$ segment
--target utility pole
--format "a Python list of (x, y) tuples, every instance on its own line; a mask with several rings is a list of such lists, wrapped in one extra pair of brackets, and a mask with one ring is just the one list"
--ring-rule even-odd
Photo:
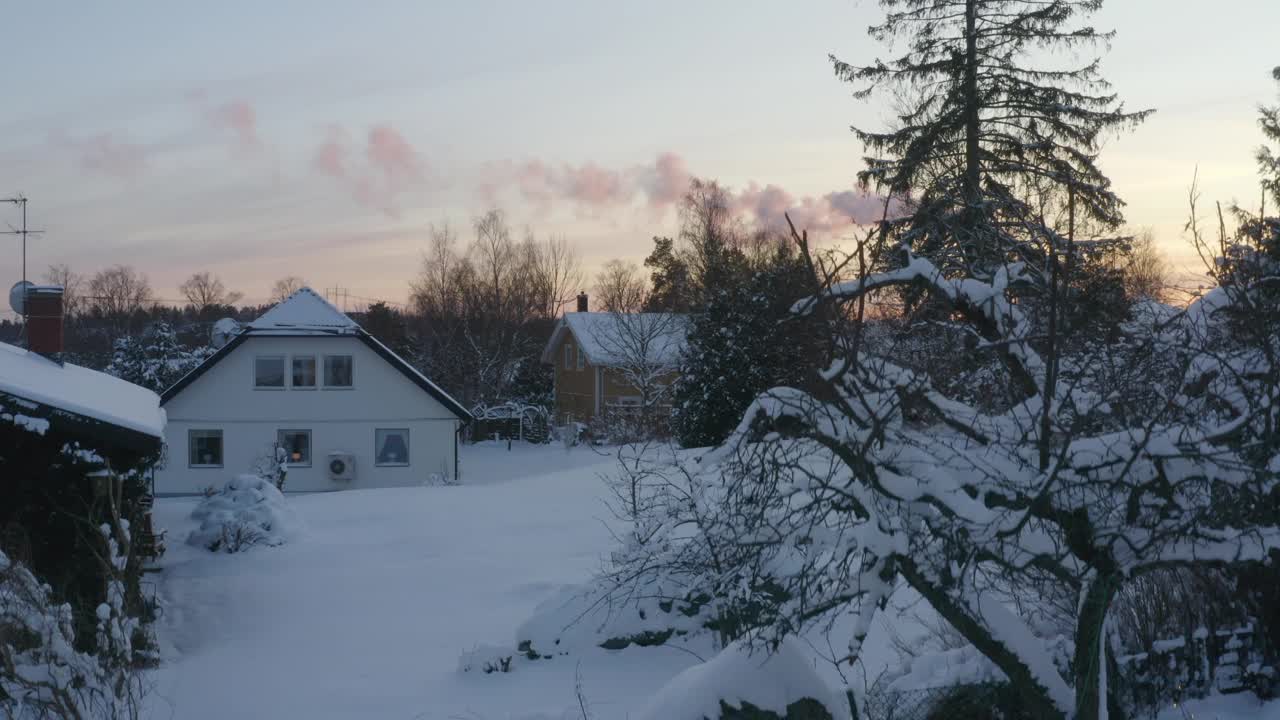
[[(20, 208), (21, 214), (21, 228), (14, 228), (11, 224), (8, 231), (0, 231), (0, 234), (15, 235), (20, 236), (22, 241), (21, 261), (22, 275), (22, 280), (25, 284), (27, 280), (26, 262), (27, 258), (27, 239), (29, 235), (40, 235), (44, 231), (34, 230), (29, 230), (27, 226), (27, 198), (20, 194), (13, 197), (0, 198), (0, 202), (7, 202)], [(24, 302), (23, 318), (25, 323), (26, 315)]]

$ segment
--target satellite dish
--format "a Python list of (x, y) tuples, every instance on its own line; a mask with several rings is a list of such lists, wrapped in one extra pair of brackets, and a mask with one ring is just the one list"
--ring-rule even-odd
[(11, 308), (19, 315), (25, 315), (25, 302), (26, 296), (35, 285), (33, 283), (24, 280), (14, 284), (9, 292), (9, 300)]

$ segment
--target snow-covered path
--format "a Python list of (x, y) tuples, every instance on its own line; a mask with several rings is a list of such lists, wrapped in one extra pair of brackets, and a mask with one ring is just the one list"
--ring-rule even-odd
[[(575, 665), (561, 663), (500, 677), (457, 673), (459, 653), (482, 644), (511, 645), (515, 627), (559, 585), (583, 581), (611, 545), (600, 473), (611, 471), (612, 459), (583, 449), (517, 447), (513, 452), (491, 446), (464, 450), (464, 486), (354, 491), (290, 497), (307, 526), (305, 537), (291, 545), (233, 555), (217, 555), (183, 545), (194, 499), (170, 499), (157, 504), (157, 521), (171, 532), (158, 590), (167, 603), (160, 636), (168, 658), (156, 675), (151, 701), (152, 717), (197, 718), (501, 718), (559, 714), (574, 703)], [(582, 665), (583, 684), (596, 687), (595, 702), (619, 707), (655, 688), (690, 661), (684, 656), (646, 665), (647, 673), (636, 674), (641, 656), (603, 667)], [(615, 697), (615, 686), (626, 688), (626, 697)]]

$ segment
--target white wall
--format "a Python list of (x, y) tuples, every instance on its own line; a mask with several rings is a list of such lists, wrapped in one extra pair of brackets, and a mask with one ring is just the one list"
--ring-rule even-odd
[[(272, 337), (252, 336), (165, 404), (167, 460), (156, 472), (157, 494), (191, 494), (209, 486), (219, 487), (230, 477), (248, 471), (256, 458), (269, 451), (280, 429), (311, 430), (312, 466), (290, 468), (286, 482), (286, 491), (323, 491), (350, 488), (420, 485), (436, 474), (454, 476), (456, 417), (444, 406), (355, 337)], [(353, 387), (349, 389), (254, 389), (254, 358), (260, 355), (286, 355), (286, 377), (289, 369), (289, 355), (316, 355), (318, 380), (323, 380), (323, 354), (350, 354), (353, 358)], [(410, 432), (410, 465), (406, 467), (377, 467), (374, 463), (374, 434), (376, 428), (408, 428)], [(192, 429), (219, 429), (223, 431), (223, 466), (219, 468), (189, 468), (188, 431)], [(327, 472), (327, 457), (330, 451), (350, 452), (356, 457), (356, 479), (349, 483), (331, 481)]]

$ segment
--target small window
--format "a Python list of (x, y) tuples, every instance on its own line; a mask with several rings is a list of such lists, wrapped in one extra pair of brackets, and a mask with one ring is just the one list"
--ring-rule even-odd
[(311, 466), (311, 430), (279, 430), (277, 442), (285, 451), (288, 465), (307, 467)]
[(285, 388), (285, 361), (283, 356), (260, 356), (255, 359), (255, 379), (254, 384), (256, 388)]
[(405, 466), (410, 464), (409, 443), (409, 429), (375, 429), (375, 464), (379, 466)]
[(577, 352), (577, 370), (583, 370), (585, 366), (585, 353), (580, 346)]
[(325, 355), (324, 360), (324, 383), (326, 387), (352, 387), (352, 355)]
[(292, 386), (295, 388), (314, 388), (316, 385), (316, 360), (315, 356), (294, 356), (292, 359)]
[(189, 466), (195, 468), (221, 468), (223, 464), (223, 435), (221, 430), (213, 430), (209, 429), (199, 430), (188, 430), (189, 448)]
[(569, 370), (574, 368), (574, 347), (572, 344), (566, 343), (564, 347), (564, 369)]

